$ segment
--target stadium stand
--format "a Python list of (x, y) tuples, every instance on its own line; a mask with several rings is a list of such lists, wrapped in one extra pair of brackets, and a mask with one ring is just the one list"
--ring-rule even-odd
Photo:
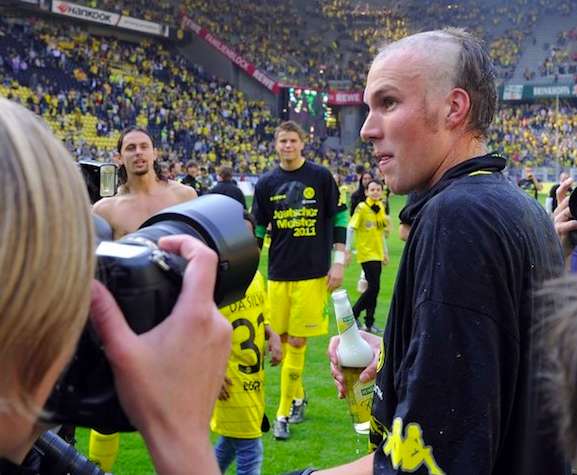
[(548, 164), (552, 161), (558, 161), (564, 166), (574, 166), (577, 162), (577, 113), (574, 106), (561, 106), (557, 111), (555, 104), (551, 101), (533, 104), (501, 105), (489, 136), (489, 142), (491, 147), (509, 157), (513, 164), (525, 166), (540, 166)]
[(150, 8), (150, 4), (135, 0), (126, 0), (121, 2), (110, 0), (75, 0), (75, 3), (89, 7), (94, 8), (151, 21), (165, 24), (174, 25), (177, 11), (174, 3), (168, 0), (155, 0), (153, 9)]
[[(277, 120), (263, 102), (250, 100), (243, 93), (196, 66), (166, 43), (143, 39), (140, 45), (86, 32), (85, 28), (69, 22), (24, 21), (4, 15), (0, 20), (0, 93), (24, 103), (44, 118), (77, 158), (111, 159), (120, 129), (131, 123), (147, 126), (160, 146), (163, 160), (184, 162), (192, 157), (212, 169), (221, 162), (232, 164), (238, 173), (259, 174), (274, 162), (272, 132)], [(467, 27), (488, 41), (502, 80), (522, 76), (526, 79), (565, 77), (575, 80), (577, 67), (577, 29), (573, 26), (577, 12), (570, 1), (516, 0), (506, 3), (490, 0), (486, 9), (473, 0), (427, 2), (426, 6), (414, 0), (401, 7), (383, 9), (352, 0), (287, 1), (279, 4), (256, 0), (239, 9), (232, 0), (187, 0), (183, 3), (161, 2), (153, 14), (137, 1), (84, 0), (86, 5), (177, 25), (181, 12), (194, 13), (194, 20), (225, 39), (264, 70), (286, 80), (305, 82), (309, 87), (324, 88), (329, 86), (362, 87), (369, 59), (380, 42), (399, 38), (411, 31), (447, 24)], [(514, 164), (538, 166), (555, 162), (572, 166), (577, 158), (575, 132), (577, 118), (573, 101), (525, 104), (502, 103), (490, 139), (491, 146), (512, 158)], [(364, 145), (350, 151), (329, 148), (321, 137), (313, 137), (304, 154), (310, 159), (352, 173), (356, 164), (371, 167), (370, 150)], [(526, 52), (537, 48), (542, 54), (527, 67)], [(544, 15), (554, 15), (556, 26), (542, 19)]]
[(4, 59), (0, 65), (0, 94), (18, 100), (43, 116), (55, 132), (78, 157), (109, 157), (116, 144), (119, 131), (133, 123), (148, 127), (163, 152), (163, 158), (170, 160), (195, 158), (214, 166), (217, 161), (244, 162), (255, 171), (264, 169), (271, 156), (271, 134), (276, 120), (262, 103), (248, 100), (241, 92), (212, 77), (158, 43), (146, 42), (136, 45), (105, 37), (89, 35), (79, 27), (50, 24), (41, 20), (21, 22), (16, 19), (2, 18), (0, 22), (0, 53)]

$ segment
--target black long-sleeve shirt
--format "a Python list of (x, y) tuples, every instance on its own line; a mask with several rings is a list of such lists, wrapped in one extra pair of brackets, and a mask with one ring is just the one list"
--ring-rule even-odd
[(535, 292), (544, 280), (557, 276), (563, 267), (561, 249), (550, 220), (540, 205), (509, 182), (500, 172), (506, 161), (494, 154), (465, 161), (450, 170), (430, 191), (419, 196), (420, 206), (414, 206), (413, 227), (402, 256), (384, 340), (384, 355), (379, 364), (374, 397), (371, 442), (375, 450), (374, 473), (384, 475), (400, 474), (495, 475), (566, 475), (568, 467), (556, 445), (555, 430), (540, 386), (544, 357), (537, 333), (543, 316), (538, 310)]

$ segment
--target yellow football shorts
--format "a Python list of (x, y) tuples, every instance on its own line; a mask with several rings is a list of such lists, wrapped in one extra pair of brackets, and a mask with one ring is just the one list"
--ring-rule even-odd
[(271, 325), (272, 329), (280, 335), (286, 333), (291, 336), (300, 337), (308, 337), (322, 335), (328, 333), (328, 314), (326, 307), (328, 293), (327, 284), (327, 276), (318, 278), (298, 281), (268, 281), (268, 294)]

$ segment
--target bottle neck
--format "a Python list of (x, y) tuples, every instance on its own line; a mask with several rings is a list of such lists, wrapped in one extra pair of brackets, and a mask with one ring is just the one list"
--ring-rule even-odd
[(347, 329), (344, 332), (340, 333), (341, 344), (346, 346), (351, 345), (356, 345), (360, 342), (358, 341), (365, 342), (360, 335), (356, 322), (353, 317), (352, 325)]
[(356, 326), (356, 322), (352, 310), (348, 311), (345, 310), (344, 312), (340, 312), (339, 311), (340, 315), (336, 314), (336, 319), (337, 327), (338, 331), (341, 336), (347, 332), (352, 328)]

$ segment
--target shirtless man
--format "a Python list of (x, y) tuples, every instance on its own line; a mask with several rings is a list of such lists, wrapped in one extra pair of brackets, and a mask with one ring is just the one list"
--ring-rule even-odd
[(126, 172), (126, 182), (122, 187), (122, 192), (116, 196), (102, 199), (94, 204), (93, 211), (102, 217), (109, 223), (113, 230), (114, 239), (118, 239), (127, 234), (136, 231), (143, 222), (162, 209), (197, 198), (197, 192), (192, 188), (170, 180), (166, 181), (160, 179), (155, 170), (154, 163), (157, 158), (157, 154), (150, 136), (146, 130), (138, 127), (130, 127), (121, 134), (117, 145), (118, 159), (124, 167)]
[[(101, 199), (93, 205), (93, 212), (106, 220), (112, 229), (115, 240), (135, 231), (151, 216), (165, 208), (197, 198), (197, 194), (194, 189), (171, 180), (162, 179), (155, 164), (157, 154), (150, 136), (145, 129), (133, 126), (123, 131), (117, 143), (118, 159), (124, 167), (126, 182), (120, 187), (117, 196)], [(100, 434), (93, 430), (90, 433), (89, 458), (110, 472), (117, 456), (119, 444), (119, 434)], [(99, 455), (106, 451), (110, 456), (103, 458)]]

